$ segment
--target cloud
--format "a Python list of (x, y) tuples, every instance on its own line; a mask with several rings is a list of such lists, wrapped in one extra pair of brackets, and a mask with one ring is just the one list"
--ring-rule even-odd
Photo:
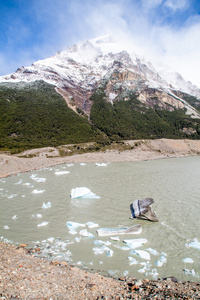
[(180, 10), (184, 10), (188, 8), (189, 7), (189, 3), (188, 0), (167, 0), (164, 2), (164, 6), (170, 9), (175, 12), (175, 11)]
[(39, 59), (45, 58), (55, 54), (59, 50), (63, 50), (72, 45), (80, 41), (107, 34), (111, 35), (127, 47), (129, 47), (138, 54), (146, 57), (150, 60), (160, 60), (182, 73), (186, 78), (191, 80), (200, 86), (197, 59), (200, 52), (199, 31), (200, 33), (200, 19), (198, 15), (189, 16), (190, 6), (193, 3), (188, 0), (140, 0), (136, 1), (128, 0), (87, 0), (56, 0), (58, 1), (51, 0), (25, 1), (21, 0), (20, 13), (14, 12), (12, 16), (10, 12), (9, 19), (4, 20), (6, 40), (1, 45), (0, 64), (1, 74), (5, 73), (12, 72), (22, 65), (26, 66)]

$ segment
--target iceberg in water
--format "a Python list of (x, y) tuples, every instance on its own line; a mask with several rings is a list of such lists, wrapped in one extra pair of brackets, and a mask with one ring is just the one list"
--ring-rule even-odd
[(49, 203), (43, 203), (42, 208), (46, 209), (47, 208), (51, 208), (51, 202), (47, 202)]
[(194, 240), (189, 243), (185, 244), (187, 246), (185, 247), (190, 247), (200, 250), (200, 242), (195, 238)]
[(55, 175), (65, 175), (71, 172), (67, 171), (55, 171)]
[(127, 239), (122, 241), (131, 249), (135, 249), (139, 247), (140, 247), (146, 243), (147, 243), (147, 239), (142, 238), (138, 239)]
[(143, 259), (150, 260), (151, 259), (150, 255), (147, 251), (143, 250), (132, 250), (131, 249), (130, 254), (136, 254), (138, 256)]
[(66, 225), (69, 229), (70, 230), (69, 233), (72, 234), (77, 234), (77, 231), (74, 229), (77, 229), (79, 227), (85, 227), (85, 224), (80, 223), (71, 221), (67, 221), (66, 224)]
[(83, 236), (85, 237), (94, 238), (96, 237), (91, 233), (87, 231), (89, 230), (85, 229), (83, 229), (78, 233)]
[(37, 225), (38, 227), (45, 226), (50, 222), (45, 221)]
[(103, 166), (107, 166), (107, 163), (95, 163), (96, 166), (101, 166), (99, 167)]
[(185, 263), (194, 263), (193, 259), (191, 258), (184, 258), (183, 261)]
[(91, 190), (85, 187), (76, 187), (78, 188), (73, 188), (71, 191), (70, 197), (74, 199), (75, 198), (95, 198), (99, 199), (100, 197), (95, 194), (94, 193), (90, 191)]

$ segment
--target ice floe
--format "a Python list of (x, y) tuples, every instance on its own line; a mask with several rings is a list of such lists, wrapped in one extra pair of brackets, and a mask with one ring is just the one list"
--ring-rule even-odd
[(145, 249), (151, 253), (149, 254), (155, 255), (153, 256), (158, 256), (159, 254), (160, 253), (156, 250), (151, 248), (147, 248), (149, 249)]
[(130, 256), (127, 257), (127, 258), (129, 261), (129, 265), (132, 265), (135, 264), (133, 265), (138, 264), (138, 262), (134, 257)]
[(39, 227), (48, 225), (50, 223), (46, 221), (42, 221), (44, 222), (38, 224), (37, 226)]
[(194, 260), (191, 258), (184, 258), (183, 261), (185, 263), (194, 263)]
[(190, 247), (200, 250), (200, 242), (195, 238), (194, 240), (189, 243), (185, 244), (187, 246), (185, 247)]
[(66, 226), (70, 229), (74, 228), (73, 229), (80, 227), (85, 227), (85, 224), (71, 221), (67, 221), (66, 224)]
[(51, 202), (50, 201), (46, 203), (43, 203), (42, 208), (44, 209), (51, 208)]
[(11, 228), (7, 225), (6, 224), (3, 228), (6, 230), (10, 229)]
[(13, 194), (11, 195), (10, 195), (6, 198), (11, 199), (17, 196), (17, 194)]
[(41, 183), (46, 181), (46, 178), (41, 178), (37, 177), (37, 174), (32, 174), (30, 177), (31, 179), (37, 182), (41, 182)]
[(139, 256), (139, 257), (143, 259), (150, 260), (151, 258), (149, 252), (148, 252), (144, 250), (132, 250), (131, 249), (130, 254)]
[(42, 218), (42, 214), (35, 214), (31, 216), (34, 218)]
[(184, 269), (184, 273), (187, 275), (192, 275), (193, 277), (197, 277), (198, 278), (199, 277), (199, 273), (197, 271), (196, 273), (194, 269), (190, 270), (188, 269)]
[(131, 249), (135, 249), (142, 246), (143, 245), (148, 242), (147, 239), (141, 238), (137, 239), (127, 239), (122, 241)]
[(15, 220), (19, 217), (16, 215), (15, 215), (11, 218), (14, 220)]
[(104, 245), (100, 247), (96, 247), (92, 248), (94, 252), (95, 255), (103, 254), (105, 251), (106, 255), (106, 256), (110, 257), (113, 256), (113, 250), (112, 250), (108, 247), (105, 245)]
[(65, 175), (71, 173), (68, 171), (55, 171), (55, 175)]
[(107, 166), (107, 163), (95, 163), (96, 166), (103, 167)]
[(70, 197), (74, 199), (77, 198), (94, 198), (99, 199), (100, 197), (95, 194), (89, 189), (85, 187), (76, 187), (78, 188), (73, 188), (71, 191)]
[(155, 262), (156, 266), (160, 267), (164, 266), (162, 265), (165, 264), (167, 261), (167, 254), (165, 252), (161, 252), (161, 255), (159, 259)]
[(86, 222), (86, 225), (90, 228), (100, 227), (99, 226), (99, 224), (92, 222)]
[(79, 233), (80, 235), (86, 237), (91, 238), (95, 238), (95, 236), (91, 233), (87, 231), (89, 230), (85, 229), (82, 229)]
[(34, 194), (38, 194), (43, 193), (46, 191), (44, 190), (39, 190), (35, 189), (31, 192)]
[(142, 226), (137, 224), (130, 227), (113, 228), (99, 228), (97, 231), (98, 235), (101, 236), (111, 236), (115, 235), (130, 234), (140, 234), (142, 231)]

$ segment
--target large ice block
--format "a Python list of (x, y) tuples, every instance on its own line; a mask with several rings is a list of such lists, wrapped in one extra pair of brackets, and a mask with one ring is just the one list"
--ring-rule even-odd
[(75, 198), (96, 198), (98, 199), (101, 198), (92, 192), (91, 191), (91, 190), (85, 187), (76, 187), (78, 188), (74, 188), (71, 190), (71, 194), (70, 197), (74, 199)]

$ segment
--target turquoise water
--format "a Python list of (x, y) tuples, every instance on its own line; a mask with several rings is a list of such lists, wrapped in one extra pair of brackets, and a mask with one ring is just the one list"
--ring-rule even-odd
[[(133, 276), (137, 278), (156, 278), (168, 276), (174, 276), (183, 280), (199, 281), (200, 271), (200, 220), (199, 216), (200, 208), (200, 156), (194, 157), (176, 158), (137, 162), (109, 163), (98, 167), (95, 163), (79, 164), (81, 163), (66, 164), (31, 172), (23, 173), (0, 180), (0, 233), (2, 240), (6, 239), (15, 243), (26, 243), (31, 247), (39, 245), (42, 251), (40, 256), (50, 259), (64, 260), (84, 268), (110, 274), (115, 277), (126, 276)], [(153, 210), (157, 213), (159, 220), (158, 224), (142, 220), (131, 220), (129, 206), (135, 200), (140, 199), (150, 197), (154, 199)], [(135, 235), (119, 235), (119, 240), (112, 240), (108, 237), (99, 237), (96, 232), (99, 227), (116, 228), (135, 225), (139, 223), (142, 227), (142, 233)], [(71, 190), (77, 187), (87, 187), (100, 198), (74, 199), (70, 198)], [(122, 240), (127, 239), (142, 239), (147, 239), (145, 244), (138, 246), (136, 250), (144, 250), (145, 252), (133, 252)], [(71, 230), (66, 226), (66, 222), (79, 222), (84, 226)], [(47, 204), (50, 201), (50, 208), (43, 208), (43, 203)], [(90, 228), (89, 222), (93, 222), (96, 227)]]

